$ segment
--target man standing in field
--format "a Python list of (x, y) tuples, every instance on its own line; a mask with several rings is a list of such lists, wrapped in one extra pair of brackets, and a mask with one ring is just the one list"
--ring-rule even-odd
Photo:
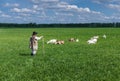
[(42, 39), (43, 37), (44, 36), (37, 37), (37, 32), (34, 31), (31, 37), (30, 38), (30, 45), (29, 45), (32, 51), (31, 56), (33, 56), (37, 53), (38, 47), (38, 40)]

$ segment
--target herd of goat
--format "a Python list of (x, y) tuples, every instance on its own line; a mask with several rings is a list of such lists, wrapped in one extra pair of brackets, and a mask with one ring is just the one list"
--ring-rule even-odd
[[(64, 44), (65, 43), (64, 40), (50, 39), (52, 40), (47, 41), (47, 44)], [(96, 44), (99, 37), (100, 36), (94, 36), (90, 38), (87, 42), (89, 44)], [(71, 38), (67, 41), (72, 42), (79, 42), (79, 39), (77, 38)], [(106, 39), (106, 35), (101, 36), (105, 39)]]

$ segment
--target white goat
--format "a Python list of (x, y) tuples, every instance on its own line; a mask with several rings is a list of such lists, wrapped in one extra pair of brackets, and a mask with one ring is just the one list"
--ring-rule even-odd
[(52, 39), (48, 41), (47, 44), (64, 44), (64, 41), (62, 40)]
[(106, 35), (104, 33), (103, 38), (105, 38), (106, 40)]
[(79, 42), (79, 39), (76, 39), (76, 42)]
[(56, 44), (57, 40), (58, 39), (52, 39), (48, 41), (47, 44)]
[(55, 44), (64, 44), (64, 41), (62, 40), (57, 40)]
[(89, 45), (90, 44), (95, 44), (97, 41), (97, 39), (91, 39), (87, 41)]
[(89, 40), (86, 42), (89, 44), (96, 44), (97, 40), (99, 37), (100, 36), (95, 36), (93, 37)]
[(79, 42), (79, 39), (71, 38), (68, 40), (71, 42)]

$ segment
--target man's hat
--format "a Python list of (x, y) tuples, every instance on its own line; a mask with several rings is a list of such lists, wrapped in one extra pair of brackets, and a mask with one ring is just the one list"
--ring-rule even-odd
[(32, 35), (34, 35), (38, 34), (38, 33), (34, 31)]

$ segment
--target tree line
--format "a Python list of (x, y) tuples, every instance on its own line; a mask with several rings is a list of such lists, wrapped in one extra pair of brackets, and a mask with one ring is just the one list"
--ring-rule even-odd
[(62, 24), (43, 24), (29, 23), (24, 24), (10, 23), (0, 23), (0, 28), (109, 28), (107, 27), (116, 28), (120, 28), (120, 23), (118, 22), (116, 23), (76, 23)]

